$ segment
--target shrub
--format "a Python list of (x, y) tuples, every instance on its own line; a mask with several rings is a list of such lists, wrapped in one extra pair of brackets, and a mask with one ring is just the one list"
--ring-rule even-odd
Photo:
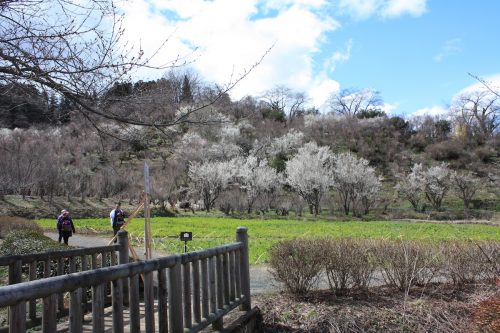
[(474, 242), (474, 245), (480, 250), (483, 255), (482, 260), (484, 264), (483, 275), (488, 282), (493, 283), (500, 281), (500, 242), (492, 241), (482, 241), (480, 242)]
[(176, 215), (176, 214), (162, 205), (163, 206), (156, 207), (152, 207), (150, 213), (152, 217), (175, 217)]
[(369, 286), (372, 280), (374, 274), (377, 268), (378, 268), (375, 253), (376, 255), (376, 251), (375, 242), (371, 240), (359, 240), (355, 241), (355, 250), (354, 257), (351, 258), (352, 263), (351, 270), (352, 278), (354, 287), (366, 290)]
[(431, 281), (434, 276), (441, 270), (441, 264), (438, 251), (436, 247), (426, 243), (406, 240), (390, 241), (380, 241), (377, 245), (377, 256), (382, 274), (387, 284), (397, 287), (400, 291), (408, 291), (412, 285), (424, 285)]
[(449, 281), (459, 288), (467, 284), (481, 281), (491, 283), (500, 278), (500, 242), (494, 241), (467, 242), (463, 241), (453, 241), (438, 243), (422, 241), (399, 240), (395, 241), (354, 239), (343, 238), (342, 239), (310, 240), (300, 239), (285, 241), (276, 244), (270, 251), (270, 264), (274, 277), (283, 284), (291, 293), (300, 294), (308, 291), (313, 287), (323, 268), (330, 287), (337, 295), (345, 295), (354, 287), (365, 291), (370, 285), (376, 272), (380, 272), (388, 285), (396, 287), (402, 291), (409, 292), (412, 286), (424, 286), (437, 277), (442, 281)]
[(478, 277), (482, 272), (483, 265), (481, 258), (482, 255), (478, 247), (471, 246), (471, 244), (459, 241), (454, 241), (452, 242), (446, 242), (443, 248), (443, 252), (446, 262), (445, 276), (452, 281), (455, 286), (461, 287), (469, 283), (473, 283), (477, 281)]
[(35, 230), (16, 230), (11, 232), (5, 237), (3, 242), (0, 246), (0, 255), (20, 255), (27, 254), (44, 252), (59, 249), (67, 248), (67, 247), (56, 242)]
[(483, 280), (494, 281), (500, 269), (499, 263), (500, 255), (500, 244), (497, 242), (475, 242), (475, 243), (460, 241), (446, 242), (443, 248), (443, 252), (446, 262), (445, 276), (452, 281), (454, 285), (460, 288), (467, 284)]
[(301, 294), (311, 290), (314, 286), (318, 278), (323, 266), (323, 242), (318, 240), (299, 239), (287, 240), (276, 243), (269, 251), (270, 259), (269, 264), (271, 268), (271, 273), (277, 281), (283, 282), (287, 290), (294, 294)]
[(475, 153), (478, 159), (485, 163), (489, 163), (493, 161), (498, 155), (497, 151), (492, 147), (488, 146), (480, 146), (482, 147), (478, 147), (475, 151)]
[(347, 293), (348, 289), (355, 287), (362, 289), (367, 289), (370, 283), (376, 268), (376, 264), (374, 258), (374, 252), (373, 243), (366, 240), (344, 239), (330, 239), (325, 242), (324, 250), (325, 254), (325, 260), (324, 265), (330, 288), (338, 295), (342, 295)]
[(440, 161), (444, 161), (455, 160), (461, 158), (464, 153), (464, 148), (462, 144), (457, 141), (451, 140), (449, 141), (445, 141), (433, 144), (428, 146), (425, 150), (428, 155), (435, 160)]
[[(0, 216), (0, 238), (5, 238), (10, 232), (18, 230), (29, 230), (39, 234), (43, 234), (42, 229), (34, 221), (19, 217)], [(55, 221), (54, 226), (55, 228)]]

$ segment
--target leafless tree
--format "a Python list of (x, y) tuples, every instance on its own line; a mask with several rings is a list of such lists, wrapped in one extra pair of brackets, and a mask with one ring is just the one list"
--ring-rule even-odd
[(292, 90), (292, 89), (282, 85), (279, 85), (265, 92), (263, 98), (266, 104), (270, 109), (274, 111), (281, 112), (288, 117), (290, 123), (300, 112), (304, 111), (304, 105), (307, 101), (306, 95), (301, 92), (296, 92)]
[(470, 204), (474, 196), (481, 186), (481, 180), (473, 175), (471, 172), (467, 173), (461, 172), (454, 172), (452, 176), (453, 185), (458, 195), (463, 201), (466, 209), (470, 208)]
[(379, 111), (382, 104), (382, 100), (380, 96), (379, 92), (369, 89), (360, 90), (344, 89), (337, 93), (333, 93), (329, 98), (328, 104), (331, 112), (337, 114), (352, 118), (359, 114), (360, 112), (364, 111), (368, 112), (373, 111)]
[(39, 146), (39, 142), (44, 140), (38, 132), (25, 134), (21, 131), (13, 131), (11, 135), (0, 139), (0, 151), (2, 152), (1, 172), (5, 178), (3, 182), (6, 187), (4, 192), (21, 194), (24, 200), (26, 195), (30, 195), (35, 186), (39, 180), (37, 171), (45, 156), (46, 149)]
[(473, 138), (480, 143), (492, 137), (499, 127), (500, 123), (500, 97), (496, 94), (490, 91), (484, 90), (479, 90), (471, 92), (465, 93), (460, 96), (452, 106), (451, 110), (459, 129), (469, 138)]
[[(151, 67), (151, 60), (164, 45), (168, 39), (158, 45), (158, 51), (145, 55), (142, 49), (128, 45), (124, 39), (123, 18), (113, 0), (24, 0), (16, 1), (2, 0), (0, 4), (0, 84), (18, 84), (29, 83), (46, 92), (50, 95), (54, 93), (72, 102), (85, 119), (91, 122), (95, 128), (102, 131), (100, 124), (101, 120), (113, 121), (124, 124), (153, 127), (159, 130), (188, 121), (189, 115), (216, 101), (223, 96), (250, 72), (260, 61), (240, 74), (232, 77), (226, 85), (220, 87), (219, 94), (206, 104), (195, 106), (173, 118), (164, 120), (147, 118), (133, 114), (128, 115), (120, 114), (109, 108), (105, 100), (105, 94), (116, 82), (131, 82), (131, 72), (139, 68)], [(187, 59), (180, 57), (155, 69), (164, 69), (182, 65)]]

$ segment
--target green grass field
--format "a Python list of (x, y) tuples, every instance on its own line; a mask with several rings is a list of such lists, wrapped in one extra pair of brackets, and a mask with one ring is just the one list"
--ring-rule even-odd
[[(350, 221), (346, 222), (338, 221), (323, 221), (275, 220), (243, 219), (203, 217), (186, 217), (164, 218), (151, 218), (151, 226), (155, 248), (170, 253), (179, 253), (183, 251), (184, 243), (176, 239), (181, 231), (193, 231), (193, 241), (188, 243), (189, 250), (195, 250), (225, 244), (234, 241), (236, 228), (241, 225), (249, 228), (250, 248), (250, 259), (252, 263), (262, 263), (268, 261), (268, 250), (276, 241), (304, 237), (314, 238), (333, 237), (342, 237), (388, 239), (396, 239), (401, 238), (437, 241), (450, 240), (495, 240), (500, 241), (500, 227), (474, 224), (445, 224), (387, 221)], [(78, 219), (74, 221), (78, 233), (78, 228), (91, 228), (111, 236), (111, 227), (107, 218), (100, 219)], [(143, 227), (143, 219), (138, 218), (133, 220), (127, 228), (134, 240), (139, 243), (144, 234)], [(55, 220), (49, 219), (42, 219), (37, 221), (44, 229), (55, 229)]]

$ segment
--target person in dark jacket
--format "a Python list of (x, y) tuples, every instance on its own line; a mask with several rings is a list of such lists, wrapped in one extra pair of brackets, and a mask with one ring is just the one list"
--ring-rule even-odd
[(61, 224), (62, 218), (65, 212), (67, 212), (67, 210), (63, 209), (60, 214), (57, 218), (57, 228), (59, 236), (58, 237), (58, 241), (60, 244), (63, 237), (62, 235)]
[(70, 238), (74, 232), (75, 234), (75, 228), (72, 219), (71, 219), (69, 211), (65, 211), (62, 215), (60, 222), (60, 228), (63, 240), (64, 240), (64, 244), (68, 245), (69, 236)]
[[(113, 231), (114, 237), (120, 229), (124, 226), (125, 222), (125, 215), (122, 209), (121, 208), (121, 204), (122, 203), (118, 202), (115, 207), (110, 213), (110, 220)], [(115, 244), (117, 240), (115, 237)]]

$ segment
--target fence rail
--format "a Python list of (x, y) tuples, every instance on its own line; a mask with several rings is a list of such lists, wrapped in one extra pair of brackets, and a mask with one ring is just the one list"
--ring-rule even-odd
[[(91, 288), (92, 320), (92, 332), (104, 332), (104, 292), (107, 285), (111, 285), (113, 332), (124, 332), (123, 309), (128, 306), (130, 317), (130, 332), (141, 332), (141, 318), (139, 308), (140, 299), (144, 302), (145, 314), (143, 319), (146, 332), (154, 332), (157, 315), (159, 332), (197, 332), (211, 324), (218, 330), (223, 329), (223, 316), (238, 306), (243, 310), (250, 310), (251, 303), (250, 296), (247, 228), (239, 227), (236, 233), (236, 243), (194, 252), (137, 262), (99, 268), (15, 284), (0, 288), (0, 307), (9, 307), (10, 315), (9, 332), (26, 332), (26, 303), (41, 300), (42, 307), (42, 332), (56, 332), (56, 314), (57, 295), (69, 292), (69, 324), (70, 332), (82, 332), (83, 322), (83, 301), (86, 288)], [(126, 231), (119, 231), (120, 246), (129, 241)], [(142, 295), (140, 287), (141, 279), (143, 283)], [(154, 284), (157, 280), (156, 293)]]
[[(128, 262), (123, 259), (123, 253), (128, 253), (128, 238), (114, 245), (90, 248), (74, 249), (33, 254), (0, 257), (0, 267), (8, 267), (8, 284), (11, 285), (21, 283), (25, 280), (33, 281), (47, 278), (55, 276), (62, 276), (68, 273), (73, 273)], [(30, 327), (39, 325), (42, 319), (37, 311), (38, 304), (36, 298), (28, 301), (28, 319), (26, 327)], [(69, 310), (64, 301), (64, 293), (54, 296), (56, 299), (56, 316), (61, 317), (67, 315)], [(18, 322), (23, 314), (23, 309), (20, 308), (16, 311), (9, 311), (8, 323), (13, 323)], [(90, 303), (88, 302), (86, 292), (82, 298), (82, 304), (83, 308), (90, 308)], [(0, 333), (8, 331), (8, 327), (0, 327)], [(109, 289), (107, 288), (108, 293), (104, 297), (110, 298)], [(122, 253), (122, 259), (120, 259), (120, 253)]]

